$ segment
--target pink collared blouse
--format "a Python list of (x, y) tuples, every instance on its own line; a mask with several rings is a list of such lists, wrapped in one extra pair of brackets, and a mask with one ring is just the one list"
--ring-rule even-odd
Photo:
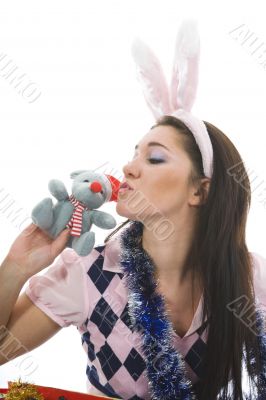
[[(132, 330), (127, 308), (128, 294), (119, 260), (121, 249), (118, 235), (111, 238), (107, 243), (96, 246), (87, 257), (79, 257), (71, 247), (65, 249), (43, 275), (35, 275), (29, 281), (26, 293), (35, 305), (62, 327), (66, 327), (72, 324), (76, 326), (81, 336), (82, 344), (87, 355), (87, 365), (86, 372), (88, 393), (133, 400), (150, 399), (141, 344), (141, 335)], [(200, 379), (202, 371), (201, 361), (206, 347), (207, 335), (207, 320), (201, 326), (202, 305), (202, 296), (191, 324), (185, 335), (181, 337), (173, 331), (173, 345), (180, 352), (184, 359), (187, 376), (194, 384)], [(254, 267), (254, 282), (255, 294), (262, 308), (266, 313), (266, 259), (257, 253), (251, 253)]]

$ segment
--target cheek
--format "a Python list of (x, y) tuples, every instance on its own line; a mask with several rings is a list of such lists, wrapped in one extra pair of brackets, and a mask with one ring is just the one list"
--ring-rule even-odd
[(146, 190), (147, 196), (153, 204), (162, 214), (167, 215), (178, 212), (183, 207), (186, 202), (187, 194), (187, 182), (182, 173), (178, 174), (173, 174), (172, 170), (165, 174), (164, 175), (164, 179), (159, 179), (155, 177), (153, 179)]
[(178, 195), (184, 193), (185, 189), (185, 181), (183, 175), (173, 174), (172, 170), (168, 172), (167, 171), (161, 176), (154, 174), (153, 178), (149, 180), (147, 184), (144, 189), (147, 194), (154, 199), (158, 198), (162, 199), (164, 198), (168, 199)]

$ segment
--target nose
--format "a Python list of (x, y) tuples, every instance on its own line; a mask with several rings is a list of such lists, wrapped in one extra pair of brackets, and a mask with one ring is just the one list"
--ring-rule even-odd
[(101, 191), (102, 190), (102, 186), (100, 182), (96, 181), (93, 181), (89, 186), (92, 192), (97, 193)]
[(127, 161), (129, 162), (125, 165), (124, 165), (122, 169), (125, 176), (132, 176), (137, 177), (139, 173), (139, 170), (137, 166), (136, 160), (130, 160), (132, 161)]

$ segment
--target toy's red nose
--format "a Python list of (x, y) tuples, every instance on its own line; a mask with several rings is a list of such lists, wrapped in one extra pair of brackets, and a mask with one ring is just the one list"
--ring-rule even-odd
[(97, 193), (101, 191), (102, 190), (102, 186), (100, 182), (96, 181), (95, 181), (91, 183), (90, 188), (93, 192)]

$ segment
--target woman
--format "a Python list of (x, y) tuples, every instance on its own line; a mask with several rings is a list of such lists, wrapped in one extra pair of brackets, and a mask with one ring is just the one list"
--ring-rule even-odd
[[(266, 309), (266, 259), (258, 254), (249, 252), (246, 245), (245, 232), (251, 193), (249, 180), (238, 151), (227, 137), (213, 125), (204, 121), (213, 147), (214, 160), (212, 181), (204, 176), (201, 153), (192, 134), (183, 122), (172, 116), (163, 116), (139, 142), (133, 158), (123, 169), (126, 183), (134, 190), (120, 191), (117, 204), (117, 213), (129, 218), (105, 239), (105, 245), (95, 247), (87, 257), (78, 257), (72, 249), (64, 249), (69, 236), (65, 230), (53, 241), (32, 224), (20, 234), (11, 247), (1, 266), (0, 273), (1, 290), (0, 295), (1, 306), (0, 326), (7, 326), (7, 333), (1, 336), (2, 349), (11, 333), (24, 345), (16, 351), (14, 344), (12, 358), (35, 348), (49, 339), (63, 327), (73, 324), (79, 328), (83, 345), (88, 355), (88, 392), (126, 399), (172, 399), (170, 386), (178, 385), (179, 399), (265, 399), (265, 374), (261, 374), (264, 352), (263, 341), (257, 330), (255, 307), (257, 302), (262, 310)], [(252, 394), (245, 398), (241, 376), (244, 353)], [(162, 309), (140, 308), (143, 297), (149, 306), (163, 298)], [(164, 323), (163, 344), (159, 336), (151, 343), (158, 332), (158, 322)], [(18, 297), (21, 288), (30, 277), (28, 290)], [(52, 263), (60, 255), (43, 276), (33, 276)], [(11, 359), (1, 352), (1, 365)], [(162, 229), (161, 220), (167, 221), (167, 231)], [(145, 207), (139, 208), (139, 198)], [(153, 332), (152, 317), (156, 324)], [(255, 377), (259, 377), (257, 390)], [(163, 319), (157, 319), (156, 312)]]

